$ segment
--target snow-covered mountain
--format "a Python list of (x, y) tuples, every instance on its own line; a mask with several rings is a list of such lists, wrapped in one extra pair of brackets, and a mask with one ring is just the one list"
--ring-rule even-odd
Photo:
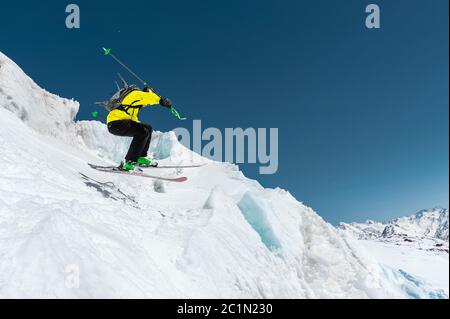
[(121, 159), (130, 140), (109, 135), (104, 124), (96, 121), (73, 122), (80, 105), (75, 101), (61, 98), (38, 87), (13, 61), (0, 52), (0, 157), (2, 165), (0, 172), (0, 298), (132, 298), (399, 298), (448, 298), (448, 293), (403, 270), (381, 264), (352, 237), (328, 224), (310, 208), (299, 202), (283, 189), (264, 189), (258, 182), (247, 179), (235, 165), (209, 161), (185, 148), (178, 142), (174, 133), (155, 133), (151, 146), (152, 155), (162, 163), (207, 163), (204, 167), (192, 169), (156, 169), (151, 173), (167, 176), (186, 175), (189, 179), (186, 183), (174, 184), (132, 176), (108, 174), (93, 170), (86, 163), (110, 164)]
[(359, 239), (366, 240), (376, 240), (380, 241), (406, 244), (411, 246), (414, 245), (420, 249), (425, 249), (448, 252), (449, 230), (449, 213), (448, 209), (436, 207), (437, 208), (422, 210), (410, 216), (397, 218), (387, 222), (381, 222), (367, 221), (364, 223), (341, 223), (337, 226), (341, 229), (349, 232)]
[(392, 227), (397, 227), (396, 232), (403, 230), (407, 233), (412, 234), (416, 234), (416, 236), (421, 236), (439, 239), (445, 241), (449, 241), (449, 210), (442, 208), (435, 208), (428, 210), (423, 210), (411, 216), (399, 218), (391, 221)]

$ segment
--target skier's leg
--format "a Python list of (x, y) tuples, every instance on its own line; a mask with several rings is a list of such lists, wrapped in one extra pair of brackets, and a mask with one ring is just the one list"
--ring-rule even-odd
[(120, 121), (115, 121), (108, 123), (107, 127), (109, 132), (114, 135), (119, 136), (133, 136), (128, 134), (128, 132), (130, 129), (130, 120), (118, 120)]
[(125, 158), (126, 161), (136, 162), (143, 152), (144, 149), (148, 143), (151, 134), (151, 130), (145, 125), (135, 122), (131, 122), (130, 127), (129, 134), (132, 134), (133, 138), (128, 152)]
[(124, 120), (120, 121), (116, 121), (108, 123), (108, 129), (111, 134), (119, 136), (123, 136), (134, 137), (131, 143), (127, 154), (124, 160), (129, 161), (136, 162), (141, 155), (148, 142), (151, 131), (146, 125), (129, 120)]
[(148, 150), (150, 145), (153, 131), (152, 127), (148, 124), (141, 124), (144, 126), (148, 129), (149, 133), (148, 139), (144, 147), (140, 156), (141, 157), (147, 157)]

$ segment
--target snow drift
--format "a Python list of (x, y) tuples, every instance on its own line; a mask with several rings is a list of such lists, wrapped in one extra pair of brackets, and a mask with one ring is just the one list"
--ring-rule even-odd
[(156, 133), (151, 145), (151, 153), (163, 163), (188, 163), (208, 162), (206, 166), (193, 169), (159, 169), (154, 173), (166, 176), (185, 175), (190, 181), (180, 184), (170, 184), (129, 176), (106, 174), (90, 169), (87, 163), (107, 164), (120, 160), (130, 140), (111, 136), (103, 123), (92, 121), (73, 122), (79, 103), (50, 94), (39, 87), (14, 63), (0, 52), (0, 140), (2, 168), (0, 172), (0, 298), (291, 298), (438, 298), (447, 296), (405, 273), (379, 265), (352, 238), (340, 234), (313, 211), (281, 189), (265, 189), (257, 182), (246, 178), (235, 165), (208, 161), (186, 149), (178, 142), (174, 133)]

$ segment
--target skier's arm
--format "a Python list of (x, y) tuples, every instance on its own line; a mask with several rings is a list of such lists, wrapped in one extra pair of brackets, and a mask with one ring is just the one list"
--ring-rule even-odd
[[(172, 107), (172, 103), (170, 99), (164, 97), (160, 97), (159, 104), (164, 107), (170, 108)], [(145, 92), (149, 92), (154, 93), (150, 87), (146, 86), (143, 90)]]
[(159, 104), (162, 106), (169, 108), (173, 107), (172, 106), (172, 103), (170, 99), (163, 97), (161, 97)]
[(122, 102), (122, 104), (127, 105), (141, 105), (143, 106), (159, 104), (161, 98), (156, 94), (153, 92), (145, 92), (137, 90), (133, 91), (126, 96)]

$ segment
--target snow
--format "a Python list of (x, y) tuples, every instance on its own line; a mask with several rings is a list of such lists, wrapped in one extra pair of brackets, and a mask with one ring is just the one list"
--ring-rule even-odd
[(433, 237), (445, 241), (449, 241), (449, 232), (448, 227), (449, 213), (448, 209), (436, 207), (436, 208), (428, 210), (423, 210), (411, 216), (406, 217), (398, 218), (391, 222), (406, 233), (414, 233), (429, 237)]
[(448, 235), (449, 213), (448, 209), (436, 207), (432, 209), (422, 210), (413, 215), (394, 219), (387, 222), (366, 221), (365, 223), (340, 223), (339, 228), (350, 232), (360, 239), (386, 238), (395, 237), (403, 239), (407, 238), (411, 240), (422, 240), (427, 239), (436, 243), (448, 246)]
[(130, 140), (109, 135), (104, 124), (97, 121), (73, 121), (79, 106), (77, 102), (61, 98), (39, 88), (14, 62), (0, 52), (0, 141), (2, 168), (0, 172), (0, 298), (414, 298), (449, 297), (441, 291), (414, 277), (408, 278), (403, 272), (381, 264), (362, 247), (359, 242), (337, 230), (283, 189), (264, 189), (258, 182), (246, 178), (235, 164), (208, 161), (179, 144), (174, 133), (155, 132), (151, 145), (151, 154), (163, 164), (207, 163), (204, 167), (187, 169), (157, 169), (151, 173), (174, 177), (182, 175), (189, 178), (188, 182), (178, 184), (144, 179), (140, 177), (109, 174), (93, 170), (86, 163), (105, 165), (120, 161)]
[[(339, 229), (343, 232), (358, 239), (361, 245), (367, 249), (379, 263), (399, 271), (406, 278), (420, 284), (420, 286), (429, 285), (444, 292), (448, 297), (449, 289), (449, 253), (448, 230), (448, 209), (437, 208), (422, 210), (412, 215), (395, 219), (384, 223), (371, 221), (363, 223), (340, 224)], [(439, 297), (439, 294), (431, 293), (429, 297)], [(415, 293), (411, 293), (411, 297), (417, 297)]]
[(401, 270), (410, 274), (414, 274), (415, 278), (420, 278), (432, 286), (442, 290), (448, 295), (449, 291), (449, 261), (448, 254), (437, 254), (429, 251), (421, 250), (406, 246), (390, 245), (392, 244), (373, 241), (361, 241), (364, 247), (368, 249), (376, 258), (392, 268)]
[(24, 73), (22, 72), (16, 64), (0, 52), (0, 103), (1, 107), (12, 112), (25, 123), (39, 132), (49, 135), (62, 137), (66, 133), (70, 133), (68, 129), (72, 124), (79, 107), (79, 103), (73, 100), (63, 99), (42, 89)]
[(265, 205), (265, 202), (249, 193), (246, 193), (238, 204), (238, 206), (243, 214), (246, 220), (259, 235), (261, 240), (264, 244), (269, 250), (274, 251), (281, 249), (281, 245), (280, 244), (277, 236), (274, 232), (272, 227), (272, 223), (268, 220), (269, 216), (266, 212), (271, 209)]

